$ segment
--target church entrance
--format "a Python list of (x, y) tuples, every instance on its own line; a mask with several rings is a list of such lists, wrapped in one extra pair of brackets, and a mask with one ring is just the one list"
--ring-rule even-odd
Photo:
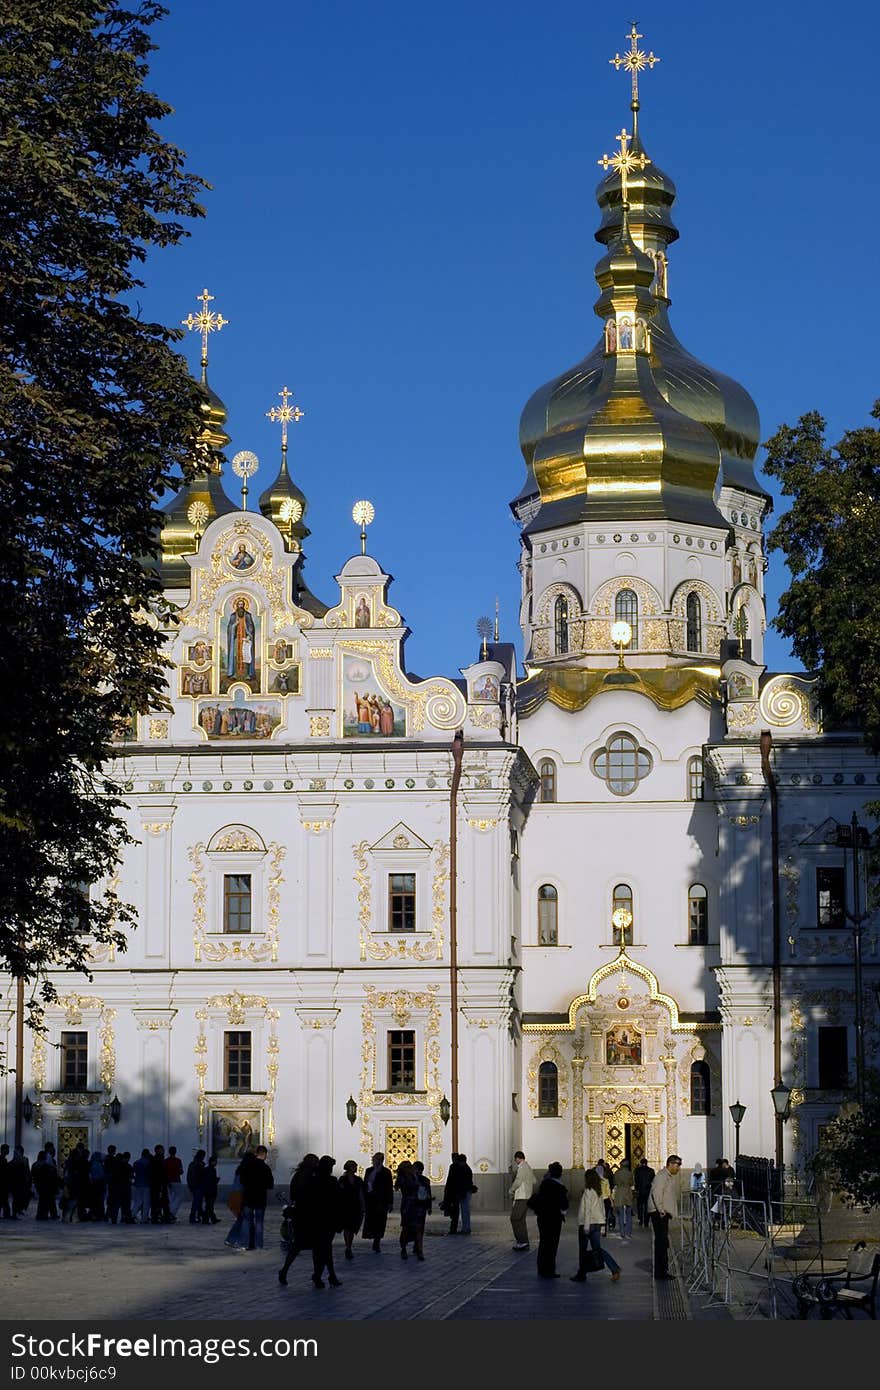
[(59, 1125), (58, 1130), (57, 1155), (58, 1168), (62, 1171), (65, 1163), (71, 1152), (76, 1148), (77, 1144), (82, 1143), (84, 1147), (89, 1148), (89, 1127), (79, 1125)]
[(613, 1167), (617, 1167), (623, 1158), (628, 1160), (631, 1168), (635, 1168), (643, 1156), (647, 1156), (646, 1116), (634, 1112), (625, 1104), (605, 1117), (605, 1142), (604, 1155)]

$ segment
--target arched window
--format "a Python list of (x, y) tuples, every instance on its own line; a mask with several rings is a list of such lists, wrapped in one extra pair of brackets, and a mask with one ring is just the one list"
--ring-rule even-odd
[(701, 755), (694, 755), (689, 759), (687, 771), (688, 783), (688, 797), (692, 800), (701, 800), (703, 796), (703, 783), (704, 777), (703, 760)]
[(688, 595), (686, 603), (686, 645), (689, 652), (700, 652), (702, 648), (702, 622), (700, 600), (697, 593), (693, 592)]
[(558, 893), (554, 886), (546, 884), (540, 887), (538, 891), (538, 939), (540, 945), (549, 946), (554, 946), (558, 944)]
[(559, 1112), (558, 1087), (558, 1071), (556, 1065), (551, 1062), (542, 1062), (539, 1068), (539, 1076), (538, 1109), (539, 1117), (557, 1117)]
[(688, 940), (690, 945), (706, 945), (708, 941), (708, 903), (707, 892), (704, 886), (700, 884), (692, 884), (689, 890), (688, 897)]
[(550, 758), (542, 760), (539, 767), (540, 783), (540, 801), (545, 803), (556, 802), (556, 763)]
[(620, 945), (621, 939), (621, 929), (624, 929), (624, 945), (630, 945), (633, 941), (633, 925), (634, 921), (633, 900), (633, 895), (631, 887), (623, 882), (614, 887), (612, 897), (612, 911), (611, 915), (612, 929), (612, 939), (615, 944)]
[(559, 595), (556, 599), (554, 609), (555, 654), (560, 655), (569, 651), (569, 599), (563, 595)]
[(619, 591), (615, 598), (615, 619), (627, 622), (632, 630), (631, 648), (635, 650), (638, 646), (638, 600), (634, 591), (627, 588)]
[(711, 1111), (711, 1098), (710, 1075), (708, 1064), (704, 1060), (693, 1062), (690, 1073), (690, 1114), (708, 1116)]

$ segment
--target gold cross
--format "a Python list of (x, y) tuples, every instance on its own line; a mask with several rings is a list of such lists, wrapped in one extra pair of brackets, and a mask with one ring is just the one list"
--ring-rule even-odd
[(209, 311), (208, 304), (215, 298), (205, 289), (196, 298), (202, 302), (202, 310), (197, 314), (190, 313), (181, 323), (189, 330), (199, 330), (202, 335), (202, 347), (201, 366), (207, 369), (208, 359), (208, 334), (213, 331), (219, 331), (229, 323), (221, 314)]
[(286, 450), (288, 437), (287, 430), (289, 421), (298, 422), (305, 414), (296, 406), (291, 406), (288, 401), (292, 394), (286, 386), (278, 393), (282, 400), (282, 407), (274, 407), (266, 413), (268, 418), (274, 422), (280, 422), (282, 426), (282, 448)]
[(629, 37), (631, 42), (630, 51), (622, 55), (618, 53), (609, 61), (618, 71), (623, 67), (631, 73), (632, 83), (632, 110), (638, 110), (639, 105), (638, 82), (638, 74), (646, 68), (651, 68), (661, 60), (652, 52), (646, 53), (638, 48), (638, 40), (644, 36), (637, 31), (636, 22), (633, 21)]
[(596, 162), (606, 170), (613, 168), (619, 171), (621, 179), (622, 200), (625, 206), (628, 202), (627, 189), (627, 174), (637, 169), (643, 170), (652, 161), (643, 153), (636, 156), (629, 147), (630, 135), (623, 129), (615, 138), (621, 145), (620, 153), (612, 155), (605, 154)]

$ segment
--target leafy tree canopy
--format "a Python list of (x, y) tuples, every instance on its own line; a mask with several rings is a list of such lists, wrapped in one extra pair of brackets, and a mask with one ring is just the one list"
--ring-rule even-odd
[(849, 1107), (824, 1127), (821, 1146), (809, 1164), (817, 1178), (839, 1193), (853, 1206), (880, 1207), (880, 1102), (875, 1096), (868, 1099), (864, 1107)]
[[(848, 431), (836, 445), (827, 445), (825, 419), (816, 412), (804, 415), (793, 429), (783, 425), (767, 443), (766, 471), (779, 481), (783, 495), (793, 501), (768, 538), (769, 549), (783, 552), (793, 580), (781, 598), (774, 626), (791, 640), (797, 657), (818, 675), (821, 700), (829, 723), (860, 726), (873, 752), (880, 751), (880, 473), (880, 430), (872, 425)], [(880, 400), (872, 410), (873, 419), (880, 419)]]
[(156, 125), (172, 108), (146, 89), (152, 26), (167, 12), (150, 0), (129, 10), (112, 0), (6, 0), (0, 20), (0, 396), (0, 609), (2, 616), (0, 662), (0, 967), (39, 984), (34, 999), (52, 997), (44, 973), (51, 967), (83, 969), (89, 938), (123, 944), (122, 929), (134, 914), (111, 893), (89, 906), (83, 886), (111, 877), (124, 844), (130, 843), (119, 792), (101, 769), (129, 712), (163, 706), (162, 597), (159, 583), (137, 560), (154, 548), (158, 501), (166, 487), (178, 485), (201, 421), (203, 395), (173, 345), (180, 333), (142, 319), (132, 303), (147, 252), (182, 240), (185, 220), (204, 214), (198, 200), (204, 182), (185, 170), (183, 153), (160, 137)]

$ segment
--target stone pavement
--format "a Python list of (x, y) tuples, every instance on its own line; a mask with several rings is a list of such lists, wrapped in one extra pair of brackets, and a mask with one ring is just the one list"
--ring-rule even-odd
[(649, 1232), (636, 1229), (629, 1245), (611, 1236), (605, 1243), (622, 1268), (622, 1279), (614, 1284), (606, 1270), (589, 1275), (585, 1285), (568, 1281), (577, 1264), (576, 1226), (570, 1219), (563, 1228), (558, 1261), (560, 1280), (539, 1280), (535, 1267), (536, 1231), (531, 1217), (532, 1250), (513, 1253), (509, 1218), (503, 1213), (478, 1213), (470, 1236), (448, 1237), (443, 1217), (430, 1217), (426, 1228), (425, 1263), (400, 1259), (397, 1238), (400, 1218), (393, 1213), (381, 1254), (374, 1254), (368, 1241), (356, 1240), (354, 1261), (343, 1260), (341, 1237), (334, 1244), (336, 1267), (344, 1287), (316, 1290), (310, 1282), (311, 1258), (307, 1251), (291, 1266), (286, 1289), (278, 1284), (280, 1205), (267, 1211), (265, 1251), (236, 1252), (223, 1244), (229, 1222), (206, 1228), (188, 1225), (115, 1227), (105, 1224), (36, 1223), (30, 1215), (16, 1222), (0, 1221), (0, 1316), (4, 1319), (87, 1319), (91, 1317), (165, 1320), (233, 1317), (247, 1319), (554, 1319), (649, 1320), (688, 1317), (680, 1283), (653, 1284)]

